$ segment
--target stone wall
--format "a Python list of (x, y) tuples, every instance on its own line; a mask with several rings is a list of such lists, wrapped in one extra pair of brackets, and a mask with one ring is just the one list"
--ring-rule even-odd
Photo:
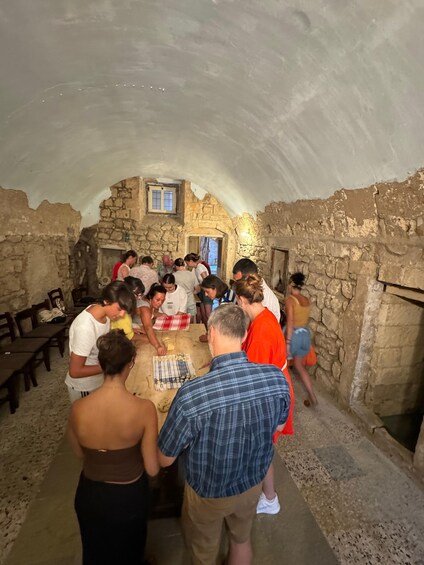
[(302, 271), (307, 275), (306, 293), (311, 297), (311, 326), (319, 360), (314, 371), (317, 380), (336, 397), (346, 404), (356, 400), (368, 402), (366, 395), (372, 372), (372, 356), (377, 328), (377, 321), (385, 283), (404, 285), (416, 289), (424, 289), (424, 200), (423, 173), (419, 172), (404, 182), (380, 184), (364, 189), (338, 191), (328, 200), (299, 201), (291, 204), (273, 203), (255, 218), (245, 215), (234, 219), (234, 225), (238, 238), (238, 256), (247, 255), (257, 262), (263, 275), (270, 281), (271, 247), (289, 250), (289, 272)]
[(176, 216), (147, 213), (145, 183), (155, 179), (143, 179), (135, 177), (121, 181), (111, 187), (111, 197), (100, 204), (100, 220), (97, 227), (97, 240), (100, 248), (114, 247), (124, 249), (135, 249), (139, 255), (151, 255), (157, 263), (165, 252), (169, 252), (174, 258), (185, 255), (188, 251), (188, 236), (199, 236), (220, 237), (224, 239), (224, 279), (230, 275), (235, 256), (236, 240), (231, 219), (227, 213), (216, 199), (208, 194), (201, 200), (192, 192), (189, 181), (182, 181), (180, 191), (180, 211)]
[(44, 200), (36, 210), (29, 208), (26, 193), (16, 190), (7, 190), (0, 188), (0, 222), (2, 227), (0, 239), (0, 258), (1, 262), (0, 279), (0, 312), (9, 311), (14, 313), (46, 298), (49, 290), (61, 286), (69, 301), (72, 285), (69, 264), (69, 253), (78, 237), (81, 217), (69, 204), (51, 204)]
[(366, 403), (373, 407), (374, 412), (381, 416), (396, 415), (420, 410), (424, 403), (424, 304), (416, 303), (394, 295), (384, 293), (378, 318), (378, 326), (372, 356), (371, 368), (366, 396)]

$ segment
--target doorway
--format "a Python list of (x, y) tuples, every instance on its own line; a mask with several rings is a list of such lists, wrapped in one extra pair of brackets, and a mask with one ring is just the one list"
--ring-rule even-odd
[(195, 253), (200, 255), (201, 259), (205, 261), (210, 265), (211, 273), (223, 279), (224, 274), (222, 265), (223, 247), (223, 237), (195, 236), (188, 236), (188, 253)]

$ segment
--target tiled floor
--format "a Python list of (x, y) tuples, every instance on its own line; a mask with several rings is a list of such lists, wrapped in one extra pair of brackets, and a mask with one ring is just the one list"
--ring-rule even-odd
[[(276, 483), (283, 509), (278, 516), (258, 516), (255, 522), (253, 536), (256, 564), (310, 565), (331, 565), (338, 562), (344, 565), (424, 565), (424, 491), (407, 477), (358, 430), (349, 415), (339, 410), (326, 397), (319, 395), (320, 403), (317, 409), (305, 408), (301, 401), (297, 402), (295, 416), (296, 435), (279, 440), (276, 458)], [(21, 406), (14, 416), (8, 413), (7, 406), (0, 406), (0, 562), (9, 565), (79, 565), (81, 559), (77, 525), (72, 507), (73, 495), (79, 467), (62, 438), (68, 410), (68, 400), (63, 381), (67, 365), (66, 360), (54, 355), (52, 373), (39, 372), (39, 387), (21, 394)], [(155, 520), (149, 524), (148, 552), (156, 556), (158, 565), (183, 565), (189, 562), (181, 538), (178, 520)], [(297, 398), (302, 399), (302, 393), (296, 384)]]

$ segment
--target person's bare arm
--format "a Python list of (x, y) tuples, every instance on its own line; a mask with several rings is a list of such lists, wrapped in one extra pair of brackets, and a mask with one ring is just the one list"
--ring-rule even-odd
[(286, 340), (287, 350), (289, 353), (290, 345), (294, 328), (294, 301), (289, 297), (288, 297), (285, 304), (286, 308), (286, 314), (287, 318), (286, 327)]
[(159, 448), (157, 450), (160, 467), (167, 467), (171, 465), (175, 462), (176, 458), (177, 457), (170, 457), (166, 456), (161, 452)]
[(145, 424), (143, 436), (141, 444), (141, 451), (146, 471), (150, 476), (156, 476), (160, 469), (156, 444), (157, 444), (158, 430), (158, 423), (156, 409), (153, 403), (149, 400), (144, 400), (143, 413), (144, 411)]
[(165, 346), (159, 342), (157, 338), (152, 325), (151, 312), (150, 308), (142, 307), (140, 310), (140, 315), (144, 330), (148, 338), (150, 343), (156, 350), (158, 355), (161, 356), (166, 355), (167, 351)]
[(101, 374), (102, 370), (99, 364), (93, 365), (85, 365), (87, 357), (76, 355), (75, 353), (71, 353), (70, 357), (69, 368), (69, 375), (73, 378), (81, 378)]
[(67, 431), (67, 437), (70, 444), (73, 452), (78, 459), (83, 459), (83, 452), (77, 438), (75, 433), (72, 427), (72, 411), (71, 414), (68, 420)]

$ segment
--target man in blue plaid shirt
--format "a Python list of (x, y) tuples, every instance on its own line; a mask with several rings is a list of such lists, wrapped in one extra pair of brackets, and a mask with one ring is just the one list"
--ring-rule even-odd
[(212, 313), (208, 322), (208, 340), (213, 359), (209, 373), (185, 383), (177, 393), (159, 437), (159, 458), (162, 466), (170, 466), (181, 453), (185, 452), (186, 481), (182, 514), (183, 533), (194, 565), (215, 565), (219, 550), (222, 526), (225, 521), (229, 535), (229, 564), (250, 565), (252, 558), (250, 534), (262, 483), (273, 457), (272, 434), (282, 428), (287, 418), (290, 404), (289, 387), (281, 371), (274, 366), (250, 363), (241, 348), (250, 321), (237, 305), (222, 305)]

